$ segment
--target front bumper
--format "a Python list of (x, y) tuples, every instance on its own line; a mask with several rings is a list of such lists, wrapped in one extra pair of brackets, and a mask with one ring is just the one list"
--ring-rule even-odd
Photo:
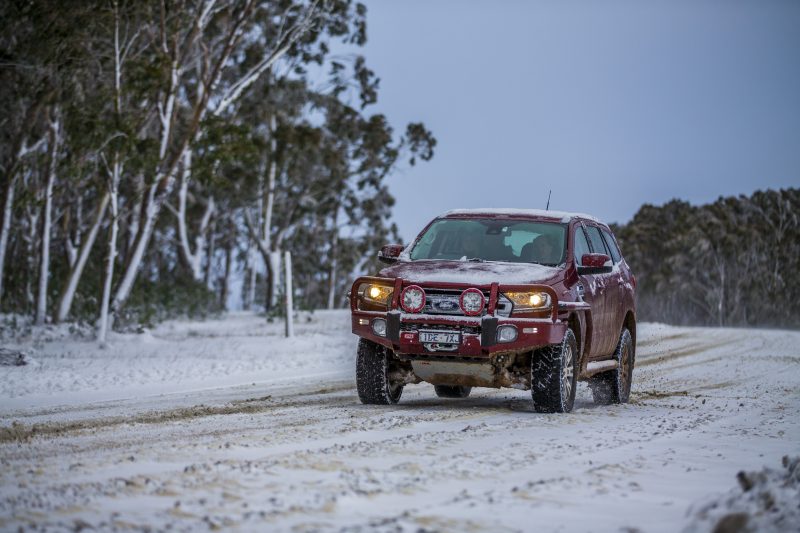
[[(391, 310), (384, 312), (358, 310), (356, 300), (356, 286), (365, 281), (373, 281), (377, 278), (359, 278), (354, 284), (350, 297), (352, 317), (352, 331), (357, 335), (389, 348), (398, 354), (421, 357), (443, 357), (476, 360), (487, 360), (496, 354), (525, 352), (544, 346), (561, 342), (568, 326), (558, 319), (558, 302), (556, 293), (549, 286), (533, 285), (500, 285), (496, 283), (485, 286), (468, 286), (441, 283), (433, 284), (415, 283), (424, 289), (449, 288), (466, 289), (472, 287), (490, 292), (487, 312), (484, 316), (472, 317), (459, 315), (406, 313), (399, 309), (396, 296), (391, 303)], [(505, 291), (522, 291), (527, 290), (549, 292), (553, 304), (550, 318), (530, 318), (500, 317), (495, 314), (498, 294)], [(419, 339), (419, 330), (434, 330), (460, 333), (460, 342), (455, 349), (443, 350), (429, 350)], [(496, 331), (503, 326), (514, 326), (517, 331), (517, 338), (510, 342), (497, 342)], [(386, 336), (377, 335), (373, 330), (372, 324), (375, 319), (387, 320)], [(404, 285), (403, 279), (393, 280), (397, 296)]]

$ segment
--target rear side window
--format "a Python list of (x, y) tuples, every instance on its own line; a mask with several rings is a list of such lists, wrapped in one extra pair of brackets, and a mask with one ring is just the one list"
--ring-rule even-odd
[(611, 255), (605, 244), (598, 228), (594, 226), (585, 227), (594, 253), (605, 254), (611, 256)]
[(582, 255), (591, 253), (589, 245), (583, 230), (580, 225), (576, 225), (575, 230), (574, 251), (575, 261), (579, 266), (581, 262)]
[(619, 262), (621, 258), (621, 253), (617, 245), (615, 240), (609, 231), (604, 230), (603, 228), (602, 233), (607, 245), (608, 249), (610, 250), (613, 261), (615, 263)]

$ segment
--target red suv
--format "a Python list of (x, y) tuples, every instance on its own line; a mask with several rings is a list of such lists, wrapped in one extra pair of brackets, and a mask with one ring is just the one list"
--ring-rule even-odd
[(635, 355), (636, 326), (635, 309), (635, 279), (607, 225), (588, 215), (534, 210), (479, 209), (451, 211), (433, 220), (410, 246), (386, 245), (377, 256), (388, 265), (374, 277), (358, 277), (351, 290), (352, 331), (360, 337), (357, 358), (357, 389), (363, 404), (390, 404), (398, 402), (405, 384), (425, 381), (434, 385), (438, 397), (465, 398), (473, 387), (509, 387), (530, 390), (537, 412), (568, 412), (573, 408), (578, 378), (589, 382), (596, 403), (623, 403), (629, 398)]

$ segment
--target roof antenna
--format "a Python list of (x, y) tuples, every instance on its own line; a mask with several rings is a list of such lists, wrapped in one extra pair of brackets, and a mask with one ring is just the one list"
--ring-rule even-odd
[(547, 203), (546, 210), (549, 210), (550, 197), (551, 197), (552, 190), (550, 190), (548, 194), (548, 198)]

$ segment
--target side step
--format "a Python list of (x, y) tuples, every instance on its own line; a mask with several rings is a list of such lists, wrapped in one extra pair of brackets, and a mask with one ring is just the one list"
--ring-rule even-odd
[(617, 359), (610, 359), (612, 360), (596, 361), (592, 361), (588, 362), (586, 369), (582, 374), (580, 378), (584, 379), (588, 378), (596, 374), (616, 369), (618, 365)]

